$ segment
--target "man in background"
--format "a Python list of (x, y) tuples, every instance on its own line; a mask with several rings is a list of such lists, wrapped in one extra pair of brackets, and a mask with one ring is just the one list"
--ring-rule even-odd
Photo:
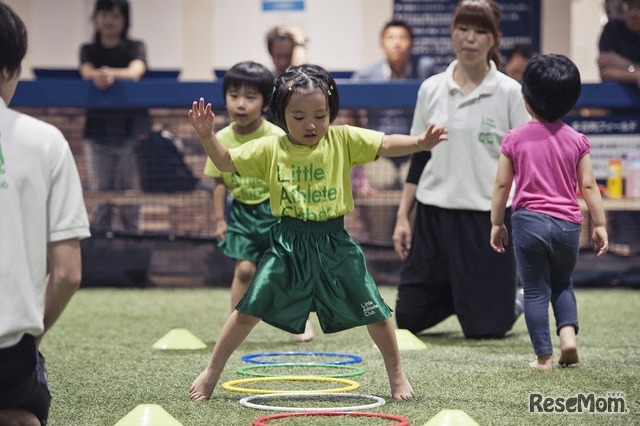
[(508, 52), (506, 56), (506, 61), (504, 67), (504, 73), (521, 83), (524, 70), (529, 62), (535, 54), (535, 52), (531, 44), (515, 44)]
[[(351, 78), (355, 81), (383, 82), (388, 81), (414, 79), (423, 80), (434, 74), (435, 59), (428, 57), (423, 57), (416, 61), (412, 58), (413, 34), (411, 27), (402, 20), (393, 19), (384, 24), (380, 36), (380, 45), (384, 58), (355, 72)], [(410, 134), (413, 114), (413, 108), (387, 108), (381, 109), (371, 108), (367, 111), (360, 111), (358, 115), (364, 121), (361, 125), (368, 128), (377, 130), (390, 134)], [(365, 195), (371, 193), (371, 185), (362, 165), (353, 169), (354, 195)], [(395, 175), (389, 184), (395, 188), (401, 188), (403, 179), (400, 175), (400, 168), (409, 158), (409, 156), (387, 158), (394, 165)]]
[(622, 0), (621, 8), (622, 12), (621, 17), (609, 20), (603, 29), (599, 41), (599, 55), (597, 61), (601, 80), (614, 80), (623, 83), (640, 84), (640, 0)]
[(293, 26), (278, 26), (271, 29), (267, 34), (266, 38), (268, 51), (272, 59), (274, 67), (272, 71), (275, 79), (286, 70), (291, 65), (297, 66), (307, 63), (307, 55), (306, 44), (308, 41), (301, 29)]

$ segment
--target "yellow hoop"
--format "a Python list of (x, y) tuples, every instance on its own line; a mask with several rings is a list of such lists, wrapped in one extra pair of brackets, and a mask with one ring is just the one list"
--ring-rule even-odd
[[(357, 389), (361, 386), (358, 382), (351, 380), (339, 378), (334, 378), (319, 376), (278, 376), (276, 377), (258, 377), (241, 379), (225, 382), (222, 387), (227, 390), (237, 392), (243, 392), (253, 394), (295, 393), (305, 393), (310, 392), (315, 393), (320, 392), (324, 393), (347, 392)], [(300, 391), (298, 390), (290, 391), (274, 390), (243, 388), (235, 386), (243, 383), (266, 382), (269, 381), (301, 381), (324, 382), (336, 382), (348, 385), (344, 387), (328, 389)]]

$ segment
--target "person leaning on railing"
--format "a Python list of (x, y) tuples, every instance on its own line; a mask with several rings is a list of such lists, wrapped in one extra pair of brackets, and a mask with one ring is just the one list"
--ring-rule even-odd
[(640, 0), (622, 0), (622, 17), (612, 19), (604, 26), (599, 41), (599, 55), (597, 61), (601, 80), (614, 80), (623, 83), (640, 84)]

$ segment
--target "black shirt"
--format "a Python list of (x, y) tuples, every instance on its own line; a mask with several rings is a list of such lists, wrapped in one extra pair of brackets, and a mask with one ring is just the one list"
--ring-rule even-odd
[[(96, 109), (87, 110), (84, 137), (106, 144), (121, 144), (128, 138), (148, 133), (150, 129), (150, 118), (146, 109)], [(126, 68), (132, 60), (139, 59), (146, 63), (146, 50), (143, 42), (135, 40), (125, 39), (116, 48), (105, 48), (98, 42), (82, 45), (80, 51), (80, 63), (90, 63), (97, 68), (104, 66), (116, 68)]]

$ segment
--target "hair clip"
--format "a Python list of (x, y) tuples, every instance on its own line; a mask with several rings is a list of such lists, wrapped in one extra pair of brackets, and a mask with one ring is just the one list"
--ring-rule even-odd
[(288, 89), (289, 92), (293, 91), (292, 90), (292, 86), (289, 86)]

